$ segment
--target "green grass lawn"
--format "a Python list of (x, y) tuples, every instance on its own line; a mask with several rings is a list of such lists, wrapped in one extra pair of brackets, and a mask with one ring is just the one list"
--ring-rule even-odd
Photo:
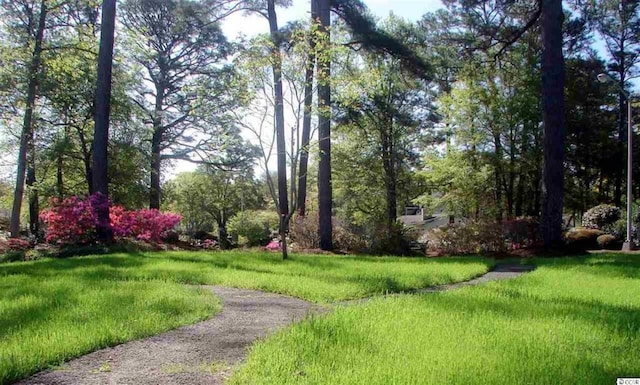
[(251, 253), (207, 253), (165, 252), (103, 255), (64, 259), (52, 259), (20, 263), (0, 264), (0, 384), (22, 378), (39, 370), (59, 364), (65, 360), (103, 347), (154, 334), (212, 316), (220, 307), (219, 301), (208, 292), (189, 288), (182, 284), (211, 284), (258, 289), (287, 294), (318, 302), (329, 302), (464, 280), (483, 273), (493, 264), (490, 260), (479, 258), (428, 259), (319, 256), (293, 256), (289, 261), (282, 261), (277, 254)]
[(247, 362), (232, 379), (231, 384), (534, 384), (614, 384), (616, 377), (628, 376), (640, 377), (640, 255), (617, 254), (570, 259), (539, 260), (537, 271), (516, 279), (447, 292), (377, 299), (363, 305), (341, 308), (326, 316), (308, 320), (287, 329), (254, 346)]

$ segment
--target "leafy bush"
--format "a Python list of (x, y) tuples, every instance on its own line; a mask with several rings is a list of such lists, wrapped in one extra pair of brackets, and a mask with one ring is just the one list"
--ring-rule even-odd
[(166, 243), (175, 245), (175, 244), (179, 243), (180, 239), (178, 232), (177, 232), (173, 230), (168, 230), (170, 231), (165, 232), (163, 236), (162, 237), (162, 241)]
[(352, 231), (343, 226), (333, 226), (333, 243), (335, 249), (353, 252), (361, 252), (366, 250), (367, 244), (364, 238)]
[(615, 249), (619, 248), (619, 244), (618, 240), (615, 235), (608, 234), (604, 234), (599, 236), (598, 236), (596, 240), (599, 246), (604, 249)]
[(589, 209), (584, 215), (582, 221), (583, 227), (593, 229), (601, 229), (606, 226), (613, 224), (621, 218), (621, 209), (615, 206), (607, 204), (602, 204)]
[(571, 229), (565, 233), (564, 238), (566, 243), (571, 249), (580, 250), (594, 249), (598, 247), (597, 238), (604, 233), (601, 230), (589, 228), (581, 227)]
[[(319, 247), (319, 241), (318, 226), (319, 222), (317, 213), (307, 215), (303, 217), (298, 216), (293, 219), (290, 225), (290, 236), (297, 249), (315, 249)], [(367, 243), (363, 237), (346, 227), (334, 222), (333, 225), (333, 245), (335, 249), (344, 251), (361, 252), (367, 249)]]
[(510, 243), (509, 247), (513, 249), (519, 249), (535, 245), (538, 241), (539, 237), (539, 223), (537, 219), (532, 217), (521, 217), (503, 221), (502, 224), (504, 238)]
[(271, 241), (273, 232), (277, 232), (279, 224), (279, 217), (276, 212), (263, 210), (250, 210), (239, 213), (228, 221), (227, 229), (231, 233), (236, 232), (239, 237), (245, 237), (248, 243), (246, 246), (262, 246), (266, 245)]
[(9, 238), (6, 242), (8, 252), (9, 251), (25, 251), (31, 248), (32, 247), (31, 243), (27, 240), (19, 238)]
[[(110, 203), (93, 194), (90, 198), (84, 199), (74, 196), (62, 200), (52, 199), (51, 204), (51, 209), (43, 211), (40, 216), (46, 227), (45, 241), (61, 245), (80, 245), (89, 244), (95, 241), (97, 220), (96, 209), (99, 205)], [(120, 206), (112, 206), (110, 210), (109, 221), (115, 237), (120, 238), (132, 237), (147, 242), (160, 242), (163, 235), (181, 221), (181, 216), (171, 213), (163, 213), (154, 209), (145, 209), (130, 211)]]
[[(627, 228), (625, 219), (620, 219), (613, 223), (603, 226), (601, 229), (604, 233), (612, 235), (618, 240), (621, 241), (626, 238), (626, 228)], [(632, 232), (638, 226), (632, 226)]]
[(318, 220), (318, 215), (317, 214), (310, 214), (303, 217), (297, 216), (293, 218), (290, 224), (290, 236), (297, 248), (304, 249), (314, 249), (319, 247)]
[(9, 262), (13, 261), (24, 260), (26, 255), (32, 248), (31, 243), (27, 240), (19, 238), (10, 238), (8, 239), (0, 239), (0, 262)]
[(409, 230), (400, 223), (395, 223), (390, 230), (385, 226), (378, 229), (375, 233), (368, 251), (373, 254), (386, 255), (400, 255), (404, 256), (413, 254), (412, 245), (415, 240), (411, 236)]
[(193, 233), (193, 234), (192, 238), (201, 241), (208, 240), (212, 240), (216, 241), (219, 240), (217, 236), (211, 233), (204, 230), (198, 230)]
[(447, 255), (462, 254), (474, 254), (486, 252), (504, 252), (509, 249), (508, 244), (503, 234), (502, 224), (492, 222), (470, 221), (471, 222), (453, 224), (429, 231), (427, 235), (429, 251)]

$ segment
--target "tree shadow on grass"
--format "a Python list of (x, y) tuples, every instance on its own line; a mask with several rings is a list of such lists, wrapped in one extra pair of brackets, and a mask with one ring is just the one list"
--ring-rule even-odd
[[(79, 270), (99, 267), (114, 268), (133, 268), (142, 266), (147, 263), (136, 255), (105, 255), (103, 256), (92, 256), (75, 258), (57, 259), (52, 259), (30, 262), (0, 265), (0, 275), (23, 274), (34, 277), (36, 276), (40, 277), (57, 276), (61, 274), (73, 274)], [(144, 257), (141, 253), (140, 257)]]

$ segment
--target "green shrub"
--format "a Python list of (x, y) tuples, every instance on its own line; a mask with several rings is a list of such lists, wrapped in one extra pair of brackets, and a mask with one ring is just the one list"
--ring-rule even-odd
[(601, 230), (581, 227), (571, 229), (565, 233), (564, 238), (566, 243), (571, 249), (580, 250), (594, 249), (598, 247), (597, 238), (604, 233)]
[(520, 217), (508, 220), (502, 221), (503, 234), (505, 238), (510, 244), (510, 248), (517, 249), (533, 246), (537, 244), (539, 239), (539, 222), (537, 218), (529, 217)]
[(333, 237), (334, 249), (352, 252), (362, 252), (366, 250), (367, 244), (365, 240), (359, 235), (343, 226), (334, 226), (333, 231)]
[(615, 235), (608, 234), (604, 234), (599, 236), (598, 236), (596, 240), (599, 246), (603, 249), (611, 250), (619, 248), (619, 244), (618, 240)]
[[(295, 246), (298, 250), (315, 249), (319, 247), (319, 243), (318, 226), (319, 222), (317, 213), (312, 213), (303, 217), (297, 216), (293, 218), (290, 224), (290, 237)], [(334, 222), (333, 227), (332, 238), (334, 249), (343, 251), (354, 252), (362, 252), (367, 249), (367, 243), (363, 237), (355, 232), (350, 230), (347, 226)]]
[(416, 242), (415, 233), (411, 231), (400, 223), (394, 223), (394, 224), (390, 231), (386, 226), (378, 229), (375, 233), (373, 237), (369, 248), (368, 253), (382, 255), (395, 255), (406, 256), (414, 254), (412, 248), (412, 244)]
[(589, 209), (584, 215), (582, 221), (583, 227), (591, 229), (602, 229), (607, 226), (613, 224), (621, 218), (621, 209), (615, 206), (607, 204), (602, 204)]
[(290, 237), (292, 241), (298, 249), (314, 249), (319, 247), (319, 243), (318, 226), (319, 222), (317, 213), (312, 215), (311, 213), (303, 217), (297, 216), (293, 218), (290, 224)]
[(196, 240), (202, 241), (209, 240), (217, 240), (218, 238), (217, 236), (207, 231), (203, 230), (198, 230), (193, 233), (192, 238)]
[(241, 212), (229, 220), (227, 227), (228, 233), (237, 233), (239, 238), (246, 238), (248, 244), (241, 246), (265, 246), (272, 238), (272, 234), (277, 232), (279, 224), (279, 217), (277, 213), (273, 211), (261, 210), (251, 210)]
[(626, 235), (626, 219), (620, 219), (613, 223), (603, 226), (601, 229), (604, 233), (612, 235), (618, 240), (621, 241), (625, 239)]
[(179, 241), (179, 235), (176, 231), (172, 230), (165, 232), (162, 237), (162, 241), (169, 244), (174, 245), (178, 243)]
[(446, 255), (464, 254), (493, 253), (498, 253), (507, 251), (508, 249), (501, 224), (493, 222), (475, 221), (453, 224), (429, 231), (427, 234), (428, 244), (428, 251)]

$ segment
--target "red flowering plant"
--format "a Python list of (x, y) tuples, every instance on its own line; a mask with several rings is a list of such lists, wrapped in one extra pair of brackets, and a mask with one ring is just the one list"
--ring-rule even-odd
[(55, 199), (51, 201), (52, 208), (43, 212), (40, 217), (46, 226), (46, 241), (50, 243), (65, 244), (85, 244), (95, 241), (97, 220), (96, 210), (103, 205), (109, 205), (109, 225), (113, 231), (114, 236), (118, 239), (132, 237), (149, 242), (160, 242), (164, 233), (174, 228), (182, 220), (179, 215), (171, 213), (163, 213), (154, 209), (127, 210), (120, 206), (111, 206), (110, 202), (99, 195), (95, 194), (85, 199), (73, 196), (60, 201)]
[(89, 200), (83, 199), (76, 196), (73, 196), (60, 200), (54, 197), (50, 202), (51, 209), (43, 211), (39, 216), (46, 226), (46, 231), (45, 240), (50, 243), (63, 244), (84, 244), (92, 242), (95, 238), (96, 216), (93, 208)]

